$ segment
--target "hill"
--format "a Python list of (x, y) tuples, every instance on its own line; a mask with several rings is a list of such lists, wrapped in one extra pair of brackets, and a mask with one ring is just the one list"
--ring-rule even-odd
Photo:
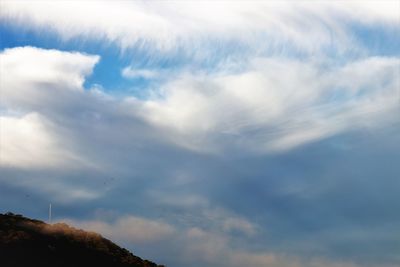
[(63, 223), (49, 224), (10, 213), (0, 214), (0, 266), (5, 267), (38, 267), (84, 267), (106, 266), (109, 267), (164, 267), (140, 258), (134, 255), (127, 250), (118, 246), (109, 240), (94, 232), (88, 232), (71, 227)]

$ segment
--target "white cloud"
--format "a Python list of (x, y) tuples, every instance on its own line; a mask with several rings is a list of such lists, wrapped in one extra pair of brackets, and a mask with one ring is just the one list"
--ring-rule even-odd
[(6, 49), (0, 53), (0, 66), (2, 75), (1, 84), (1, 91), (2, 95), (1, 102), (1, 106), (20, 109), (40, 105), (60, 102), (53, 97), (56, 95), (61, 96), (65, 93), (59, 91), (66, 90), (71, 90), (77, 93), (83, 91), (83, 83), (86, 76), (90, 75), (94, 66), (99, 60), (99, 56), (93, 56), (75, 52), (66, 52), (36, 48), (27, 46)]
[(64, 38), (83, 37), (102, 39), (115, 42), (123, 48), (134, 46), (143, 46), (144, 41), (148, 49), (148, 43), (157, 49), (166, 50), (175, 49), (182, 46), (199, 49), (198, 41), (207, 39), (230, 40), (228, 39), (240, 40), (244, 43), (253, 47), (274, 47), (283, 45), (276, 40), (287, 43), (291, 43), (298, 48), (307, 51), (318, 51), (321, 47), (332, 45), (332, 35), (340, 49), (351, 49), (351, 41), (352, 37), (347, 34), (346, 23), (353, 21), (364, 23), (378, 22), (396, 24), (399, 16), (399, 11), (398, 1), (360, 1), (332, 2), (322, 1), (318, 2), (270, 1), (237, 1), (233, 2), (221, 1), (162, 2), (158, 1), (86, 1), (82, 2), (72, 1), (37, 1), (33, 3), (29, 1), (2, 1), (2, 10), (1, 17), (3, 21), (8, 21), (17, 26), (42, 30), (53, 30)]
[(235, 146), (245, 150), (256, 150), (267, 152), (286, 150), (345, 131), (372, 125), (377, 122), (376, 116), (385, 116), (398, 106), (399, 62), (397, 58), (372, 57), (338, 66), (327, 66), (317, 62), (312, 62), (274, 58), (256, 60), (241, 73), (227, 74), (183, 75), (179, 78), (165, 85), (147, 100), (143, 104), (143, 116), (158, 127), (163, 127), (172, 131), (172, 141), (189, 148), (200, 151), (213, 151)]
[(56, 85), (62, 84), (65, 88), (73, 90), (82, 90), (83, 83), (86, 76), (90, 75), (94, 66), (99, 60), (99, 56), (88, 55), (77, 52), (67, 52), (51, 49), (43, 49), (29, 46), (4, 49), (1, 54), (1, 63), (2, 71), (7, 73), (2, 82), (4, 89), (10, 88), (14, 90), (27, 84), (32, 85), (48, 84), (48, 83)]
[(131, 67), (125, 67), (122, 71), (121, 73), (123, 77), (131, 79), (141, 78), (148, 79), (154, 78), (158, 76), (158, 72), (152, 70), (142, 69), (135, 69)]
[(86, 160), (76, 154), (68, 148), (68, 141), (58, 135), (59, 125), (48, 119), (46, 114), (40, 112), (49, 108), (54, 112), (54, 108), (62, 106), (61, 102), (68, 100), (64, 97), (70, 93), (83, 94), (83, 87), (84, 77), (90, 74), (94, 65), (99, 60), (99, 56), (89, 56), (78, 53), (64, 52), (53, 50), (47, 50), (31, 47), (18, 47), (11, 49), (7, 49), (1, 52), (0, 56), (1, 74), (1, 106), (5, 111), (1, 118), (1, 130), (0, 134), (1, 144), (1, 165), (12, 167), (48, 167), (80, 165), (85, 165), (89, 164)]
[(60, 162), (63, 158), (59, 156), (60, 151), (56, 151), (54, 141), (50, 136), (50, 134), (46, 131), (41, 118), (38, 114), (29, 114), (21, 118), (0, 116), (0, 139), (1, 145), (0, 156), (0, 164), (4, 166), (20, 166), (20, 167), (36, 165), (53, 165)]
[[(73, 120), (80, 128), (84, 123), (91, 132), (87, 119), (97, 124), (105, 117), (111, 116), (122, 119), (128, 117), (131, 123), (120, 125), (140, 139), (156, 138), (162, 142), (170, 142), (192, 150), (217, 153), (238, 149), (246, 153), (284, 151), (346, 131), (382, 123), (385, 116), (390, 120), (391, 111), (398, 106), (399, 62), (398, 58), (382, 57), (372, 57), (334, 67), (322, 61), (318, 62), (271, 58), (254, 59), (239, 72), (233, 73), (220, 72), (209, 74), (185, 73), (172, 79), (160, 88), (150, 92), (147, 99), (126, 98), (121, 101), (113, 99), (103, 93), (84, 91), (82, 86), (85, 76), (90, 74), (99, 57), (70, 52), (25, 47), (4, 50), (1, 54), (2, 71), (7, 74), (2, 81), (2, 106), (10, 111), (38, 113), (41, 119), (31, 120), (18, 123), (16, 119), (5, 119), (2, 133), (10, 144), (24, 143), (19, 139), (30, 140), (29, 153), (20, 152), (8, 145), (2, 156), (7, 159), (7, 164), (17, 164), (17, 154), (21, 154), (21, 164), (27, 163), (27, 155), (36, 151), (48, 165), (68, 159), (82, 159), (90, 156), (90, 150), (82, 150), (83, 155), (74, 157), (80, 149), (77, 143), (81, 139), (78, 128), (64, 128), (58, 121)], [(23, 125), (38, 129), (30, 139), (24, 138), (18, 129)], [(114, 142), (110, 138), (117, 135), (116, 128), (107, 128), (108, 136), (104, 135), (103, 144)], [(139, 119), (148, 124), (141, 134), (135, 128)], [(52, 146), (60, 147), (56, 151), (67, 151), (60, 161), (55, 159), (61, 152), (49, 152)], [(45, 128), (41, 122), (47, 119), (52, 128)], [(160, 135), (148, 134), (155, 129), (159, 130)], [(32, 161), (39, 163), (40, 156)], [(91, 158), (86, 158), (86, 162), (93, 162)]]
[(21, 117), (5, 116), (0, 116), (0, 166), (26, 168), (49, 167), (54, 168), (60, 166), (65, 166), (73, 164), (82, 163), (83, 160), (64, 148), (62, 142), (53, 134), (51, 128), (54, 126), (42, 116), (36, 113), (30, 113)]
[[(183, 73), (150, 93), (145, 100), (130, 98), (114, 100), (103, 93), (84, 91), (82, 86), (85, 76), (90, 74), (99, 57), (70, 52), (25, 47), (4, 50), (1, 54), (1, 64), (5, 77), (2, 81), (2, 106), (10, 111), (38, 113), (41, 119), (18, 122), (14, 119), (5, 119), (2, 135), (7, 135), (8, 144), (25, 143), (19, 139), (29, 140), (28, 153), (19, 152), (9, 144), (2, 154), (8, 164), (17, 164), (17, 154), (21, 154), (21, 164), (27, 163), (27, 155), (36, 151), (48, 165), (63, 161), (68, 157), (63, 155), (62, 160), (54, 160), (61, 152), (49, 152), (51, 146), (60, 147), (56, 151), (63, 151), (71, 159), (83, 159), (85, 156), (74, 156), (74, 149), (80, 150), (77, 142), (81, 137), (78, 128), (66, 129), (53, 119), (70, 120), (79, 113), (79, 120), (90, 128), (87, 119), (98, 124), (104, 117), (113, 116), (123, 119), (128, 113), (131, 122), (123, 125), (130, 133), (139, 118), (148, 124), (141, 137), (136, 129), (135, 137), (140, 139), (156, 138), (162, 142), (171, 142), (191, 150), (216, 153), (224, 153), (235, 148), (247, 153), (284, 151), (346, 131), (364, 127), (371, 127), (384, 121), (378, 118), (387, 117), (389, 122), (391, 111), (398, 106), (399, 62), (398, 58), (382, 57), (370, 57), (338, 66), (333, 66), (322, 61), (318, 62), (293, 60), (278, 58), (261, 58), (252, 60), (241, 72), (232, 73), (220, 72), (208, 74)], [(38, 129), (30, 139), (21, 136), (26, 133), (18, 130), (23, 125)], [(53, 127), (44, 128), (42, 121), (49, 117), (54, 117), (47, 124)], [(113, 129), (108, 129), (110, 138), (119, 134)], [(153, 129), (161, 130), (157, 136), (147, 134)], [(104, 136), (104, 144), (111, 142)], [(41, 157), (31, 161), (38, 163)], [(76, 136), (71, 141), (68, 136)], [(81, 151), (88, 157), (90, 153)]]

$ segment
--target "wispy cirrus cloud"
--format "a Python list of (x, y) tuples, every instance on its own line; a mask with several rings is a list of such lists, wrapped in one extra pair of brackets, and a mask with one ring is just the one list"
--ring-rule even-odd
[[(153, 124), (172, 130), (184, 146), (201, 150), (214, 149), (219, 147), (237, 145), (242, 149), (256, 149), (264, 152), (288, 149), (359, 127), (372, 126), (376, 116), (390, 116), (398, 106), (399, 62), (397, 58), (371, 57), (339, 66), (326, 66), (321, 69), (320, 63), (270, 58), (255, 60), (245, 71), (233, 74), (217, 73), (202, 75), (184, 75), (166, 84), (150, 95), (149, 99), (143, 102), (143, 116)], [(359, 121), (358, 127), (354, 121)]]
[(134, 69), (131, 67), (126, 67), (122, 70), (121, 75), (124, 77), (130, 79), (141, 78), (148, 79), (155, 78), (160, 75), (155, 71), (154, 70), (142, 69)]
[(158, 50), (174, 50), (180, 47), (190, 51), (194, 44), (199, 51), (203, 48), (197, 45), (205, 40), (224, 41), (238, 41), (257, 50), (267, 47), (282, 49), (282, 43), (290, 44), (296, 49), (312, 52), (334, 45), (341, 50), (354, 48), (351, 31), (347, 28), (347, 24), (352, 23), (369, 24), (373, 23), (396, 24), (398, 20), (398, 1), (349, 1), (345, 3), (331, 2), (319, 2), (318, 4), (305, 2), (296, 3), (292, 1), (242, 2), (207, 1), (186, 3), (178, 1), (174, 3), (131, 1), (109, 2), (105, 1), (80, 3), (68, 1), (38, 1), (33, 6), (23, 1), (2, 1), (2, 20), (19, 27), (42, 30), (49, 28), (65, 39), (76, 38), (85, 38), (104, 39), (116, 43), (123, 48), (135, 46), (148, 49), (149, 45)]

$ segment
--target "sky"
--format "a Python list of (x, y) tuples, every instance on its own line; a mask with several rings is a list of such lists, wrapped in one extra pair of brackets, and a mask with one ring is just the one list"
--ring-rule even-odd
[(140, 256), (170, 267), (395, 267), (400, 265), (400, 1), (76, 1), (16, 1), (0, 0), (0, 213), (8, 211), (47, 221), (49, 202), (53, 208), (53, 220), (66, 222), (78, 228), (96, 231)]

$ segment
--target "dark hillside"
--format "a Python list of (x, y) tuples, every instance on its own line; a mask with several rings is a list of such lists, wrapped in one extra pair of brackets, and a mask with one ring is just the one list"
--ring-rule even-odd
[(120, 247), (96, 233), (75, 229), (65, 224), (59, 223), (50, 225), (38, 220), (34, 220), (10, 213), (5, 214), (0, 214), (0, 266), (5, 267), (23, 266), (26, 267), (91, 267), (97, 266), (120, 267), (162, 267), (154, 263), (135, 256), (127, 250)]

